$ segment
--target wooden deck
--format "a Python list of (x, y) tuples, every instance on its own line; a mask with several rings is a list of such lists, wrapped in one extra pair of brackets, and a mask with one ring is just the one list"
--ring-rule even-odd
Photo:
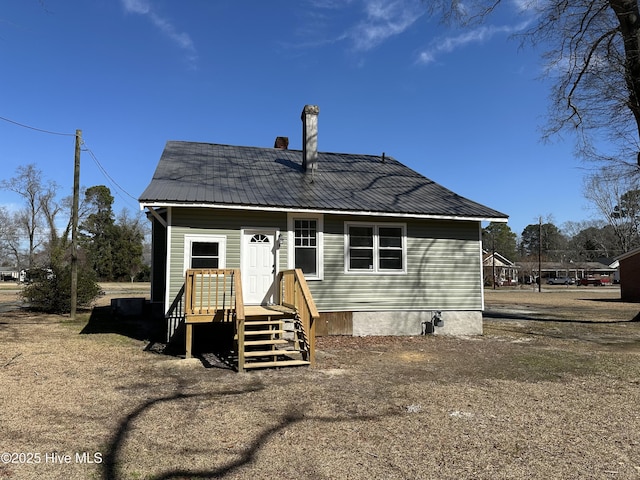
[(290, 314), (294, 314), (297, 312), (293, 309), (279, 305), (245, 305), (244, 309), (245, 317), (276, 316), (280, 316)]
[[(233, 322), (234, 326), (238, 360), (238, 372), (250, 368), (273, 367), (313, 364), (315, 359), (315, 321), (320, 317), (301, 270), (290, 270), (282, 272), (278, 275), (276, 304), (262, 305), (244, 305), (243, 301), (240, 269), (191, 269), (186, 272), (184, 321), (186, 328), (186, 358), (192, 357), (193, 330), (194, 324), (216, 322)], [(285, 332), (282, 326), (286, 324), (294, 326), (293, 334), (295, 350), (284, 350), (280, 344), (290, 343), (284, 338)], [(270, 357), (274, 359), (269, 361), (253, 361), (253, 357)], [(295, 353), (304, 357), (300, 360), (283, 357)], [(269, 350), (252, 350), (252, 347), (261, 346), (269, 346)]]

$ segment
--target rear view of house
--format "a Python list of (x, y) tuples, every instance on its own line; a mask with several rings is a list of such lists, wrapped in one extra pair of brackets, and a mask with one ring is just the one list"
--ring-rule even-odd
[(235, 269), (240, 272), (244, 305), (267, 305), (278, 302), (278, 274), (299, 268), (319, 313), (316, 334), (381, 335), (418, 335), (426, 331), (441, 334), (478, 334), (482, 333), (483, 281), (481, 221), (506, 221), (506, 215), (455, 194), (386, 155), (369, 155), (329, 153), (318, 151), (318, 106), (306, 105), (302, 111), (303, 150), (289, 150), (287, 137), (278, 137), (273, 148), (168, 141), (151, 181), (139, 200), (153, 224), (152, 300), (166, 313), (181, 294), (187, 270), (197, 268)]

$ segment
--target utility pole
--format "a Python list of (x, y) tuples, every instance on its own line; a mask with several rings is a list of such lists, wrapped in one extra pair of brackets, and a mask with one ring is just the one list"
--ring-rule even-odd
[(495, 266), (496, 268), (495, 259), (496, 250), (495, 245), (495, 232), (493, 228), (491, 233), (492, 235), (492, 267), (493, 287), (494, 291), (496, 288), (496, 281)]
[(82, 131), (78, 129), (75, 136), (74, 176), (72, 214), (72, 230), (71, 273), (71, 313), (70, 311), (71, 320), (75, 320), (76, 316), (78, 281), (78, 267), (77, 244), (78, 214), (79, 207), (80, 157), (82, 138)]
[(538, 235), (539, 233), (538, 244), (538, 291), (540, 294), (541, 290), (541, 284), (542, 280), (541, 275), (541, 269), (542, 247), (542, 217), (539, 217), (539, 228)]

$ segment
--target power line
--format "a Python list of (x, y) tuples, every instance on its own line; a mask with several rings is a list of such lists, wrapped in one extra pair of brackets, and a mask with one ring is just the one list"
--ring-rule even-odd
[(0, 116), (0, 120), (8, 122), (21, 127), (48, 134), (62, 136), (70, 136), (74, 137), (77, 135), (74, 133), (66, 133), (56, 132), (38, 128), (28, 125), (9, 119), (5, 117)]
[[(81, 142), (84, 147), (84, 150), (89, 153), (89, 154), (104, 176), (119, 190), (132, 199), (137, 202), (137, 198), (130, 194), (113, 179), (99, 161), (93, 152), (89, 149), (84, 141)], [(76, 133), (65, 133), (52, 131), (39, 128), (24, 124), (8, 118), (0, 116), (0, 120), (2, 120), (15, 125), (42, 133), (53, 135), (63, 136), (76, 137)]]
[(88, 152), (90, 156), (99, 169), (108, 180), (119, 190), (132, 199), (137, 202), (139, 200), (130, 194), (113, 179), (99, 161), (93, 151), (87, 147), (86, 143), (83, 140), (84, 151)]

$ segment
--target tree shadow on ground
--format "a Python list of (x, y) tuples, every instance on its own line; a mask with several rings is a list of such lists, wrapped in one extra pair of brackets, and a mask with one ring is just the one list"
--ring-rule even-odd
[(485, 310), (483, 313), (483, 320), (502, 320), (525, 321), (554, 322), (559, 323), (582, 324), (588, 325), (601, 324), (620, 324), (640, 321), (640, 312), (632, 318), (628, 320), (582, 320), (561, 318), (557, 318), (544, 312), (538, 313), (533, 312), (529, 314), (504, 312), (493, 310)]
[(600, 303), (619, 303), (623, 304), (630, 303), (638, 303), (636, 302), (632, 302), (624, 301), (620, 298), (578, 298), (578, 300), (593, 302)]
[[(239, 459), (204, 470), (191, 470), (184, 468), (177, 468), (147, 477), (152, 480), (166, 480), (187, 478), (192, 479), (202, 479), (223, 478), (244, 466), (254, 462), (259, 452), (275, 434), (294, 424), (305, 421), (339, 422), (376, 420), (381, 418), (396, 415), (392, 413), (384, 415), (366, 415), (352, 416), (345, 418), (335, 417), (316, 417), (308, 416), (304, 412), (308, 405), (295, 404), (287, 407), (276, 424), (265, 429), (252, 440), (242, 452)], [(127, 438), (128, 434), (136, 420), (155, 406), (166, 402), (178, 402), (195, 398), (210, 399), (215, 397), (238, 396), (263, 390), (264, 386), (256, 383), (245, 388), (207, 393), (195, 393), (191, 394), (178, 392), (172, 395), (149, 400), (143, 403), (124, 418), (110, 439), (107, 451), (103, 458), (101, 466), (101, 479), (106, 480), (118, 480), (122, 478), (119, 473), (120, 464), (120, 456)]]
[(122, 477), (118, 476), (119, 458), (128, 434), (135, 420), (155, 406), (163, 403), (174, 402), (179, 402), (183, 400), (195, 398), (210, 398), (216, 396), (239, 395), (261, 390), (263, 386), (251, 386), (244, 389), (232, 390), (213, 393), (202, 393), (186, 394), (179, 391), (173, 395), (152, 399), (143, 403), (124, 418), (112, 436), (109, 442), (109, 446), (103, 458), (103, 462), (101, 465), (103, 480), (117, 480)]

